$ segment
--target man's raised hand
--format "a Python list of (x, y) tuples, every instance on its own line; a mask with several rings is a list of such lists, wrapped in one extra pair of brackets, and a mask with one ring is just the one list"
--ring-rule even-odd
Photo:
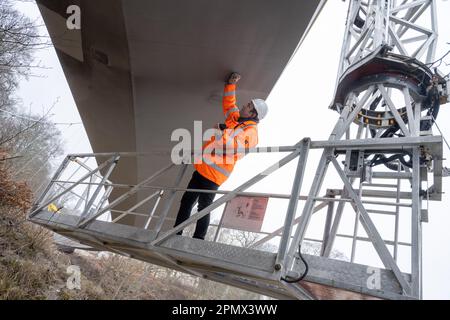
[(228, 83), (231, 84), (235, 84), (240, 80), (241, 76), (239, 73), (234, 72), (229, 76), (228, 81)]

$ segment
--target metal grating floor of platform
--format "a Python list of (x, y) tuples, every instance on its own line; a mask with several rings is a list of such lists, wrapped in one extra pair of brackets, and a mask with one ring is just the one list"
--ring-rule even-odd
[[(406, 299), (396, 281), (392, 271), (384, 269), (378, 269), (380, 276), (380, 289), (369, 289), (366, 282), (369, 275), (367, 266), (311, 255), (303, 255), (309, 266), (309, 273), (300, 284), (288, 284), (280, 279), (280, 274), (274, 269), (276, 254), (259, 250), (233, 246), (221, 243), (205, 241), (182, 236), (172, 236), (157, 246), (153, 246), (149, 243), (156, 238), (156, 232), (131, 226), (96, 220), (86, 228), (76, 228), (80, 218), (76, 215), (52, 213), (42, 210), (30, 220), (57, 233), (99, 250), (110, 251), (133, 258), (219, 282), (235, 286), (279, 299)], [(301, 274), (304, 270), (303, 264), (297, 259), (294, 270)], [(409, 281), (409, 275), (404, 275)]]

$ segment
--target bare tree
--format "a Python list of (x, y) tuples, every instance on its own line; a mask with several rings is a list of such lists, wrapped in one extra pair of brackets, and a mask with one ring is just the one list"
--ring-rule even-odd
[(9, 108), (15, 111), (10, 113), (0, 112), (0, 148), (9, 155), (0, 159), (4, 168), (9, 171), (12, 177), (18, 181), (27, 181), (34, 192), (41, 183), (40, 181), (45, 180), (49, 175), (54, 164), (52, 161), (63, 153), (63, 141), (61, 137), (61, 133), (55, 125), (45, 117), (40, 117), (22, 113), (20, 110)]
[(16, 10), (10, 0), (0, 0), (0, 108), (5, 107), (8, 103), (9, 96), (17, 86), (20, 76), (28, 76), (32, 68), (41, 67), (37, 65), (33, 65), (33, 51), (39, 48), (48, 47), (50, 43), (47, 37), (39, 35), (36, 27), (36, 23), (21, 13)]
[(23, 111), (18, 100), (13, 97), (14, 91), (17, 87), (19, 80), (25, 78), (30, 74), (32, 69), (41, 66), (33, 65), (34, 60), (33, 56), (34, 50), (49, 46), (48, 37), (38, 35), (36, 22), (32, 21), (14, 8), (12, 1), (8, 0), (0, 0), (0, 149), (7, 155), (0, 158), (1, 167), (16, 181), (26, 181), (33, 189), (37, 188), (50, 173), (53, 159), (62, 153), (62, 139), (59, 131), (50, 120), (49, 110), (42, 115), (34, 115)]
[(226, 232), (226, 237), (227, 243), (237, 245), (241, 247), (247, 248), (249, 247), (257, 241), (260, 237), (260, 235), (256, 233), (247, 231), (237, 230), (228, 230), (227, 234)]

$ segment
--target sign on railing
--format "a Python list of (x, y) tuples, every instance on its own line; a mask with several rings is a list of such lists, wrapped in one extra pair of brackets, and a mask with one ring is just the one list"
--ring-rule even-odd
[(222, 227), (253, 232), (260, 232), (263, 223), (268, 201), (268, 197), (260, 197), (238, 196), (229, 201), (224, 210)]

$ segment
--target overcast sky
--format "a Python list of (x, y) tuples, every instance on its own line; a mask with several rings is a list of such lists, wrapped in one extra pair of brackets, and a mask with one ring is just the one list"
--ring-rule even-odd
[[(268, 98), (268, 103), (272, 108), (267, 117), (259, 126), (260, 146), (291, 145), (306, 137), (310, 137), (314, 140), (326, 140), (338, 117), (337, 113), (328, 109), (335, 85), (337, 67), (344, 29), (347, 6), (347, 2), (333, 0), (328, 2), (315, 25), (302, 46), (281, 76)], [(424, 299), (450, 299), (450, 293), (450, 255), (447, 247), (450, 242), (450, 211), (450, 186), (448, 177), (444, 182), (444, 201), (430, 203), (429, 223), (423, 224), (423, 255)], [(81, 121), (74, 102), (53, 48), (38, 52), (38, 60), (50, 70), (35, 70), (41, 77), (31, 77), (22, 81), (17, 95), (22, 99), (24, 107), (40, 114), (57, 100), (52, 121), (60, 123), (76, 123)], [(249, 155), (237, 165), (231, 178), (223, 185), (222, 189), (231, 189), (265, 168), (280, 157), (276, 155)], [(76, 124), (71, 126), (59, 125), (66, 141), (66, 153), (92, 152), (82, 125)], [(290, 193), (295, 162), (251, 190), (279, 193)], [(438, 11), (440, 40), (436, 56), (439, 57), (450, 48), (445, 42), (450, 42), (450, 25), (448, 17), (450, 13), (450, 1), (438, 0)], [(281, 225), (280, 211), (288, 204), (274, 201), (269, 205), (268, 216), (263, 228), (266, 232), (272, 230), (274, 225)], [(307, 194), (320, 153), (311, 152), (301, 194)], [(379, 265), (378, 259), (372, 259), (373, 248), (362, 244), (358, 248), (357, 262)], [(450, 104), (441, 108), (438, 121), (445, 136), (450, 137)], [(311, 222), (309, 237), (320, 238), (325, 215), (321, 213)], [(393, 221), (381, 219), (375, 223), (380, 223), (384, 227), (379, 231), (388, 238), (392, 239)], [(40, 17), (39, 12), (33, 3), (19, 3), (18, 7), (32, 17)], [(409, 241), (410, 231), (407, 221), (407, 213), (402, 213), (404, 225), (400, 234), (400, 241)], [(400, 250), (400, 267), (409, 273), (409, 264), (401, 262), (409, 259), (408, 250)], [(330, 187), (342, 188), (342, 184), (331, 172)], [(348, 243), (338, 241), (336, 246), (349, 256)], [(352, 216), (349, 212), (347, 228), (338, 231), (352, 233)], [(449, 150), (444, 148), (444, 157), (449, 158)], [(448, 74), (450, 68), (444, 66), (442, 70)], [(450, 160), (445, 165), (450, 168)]]

